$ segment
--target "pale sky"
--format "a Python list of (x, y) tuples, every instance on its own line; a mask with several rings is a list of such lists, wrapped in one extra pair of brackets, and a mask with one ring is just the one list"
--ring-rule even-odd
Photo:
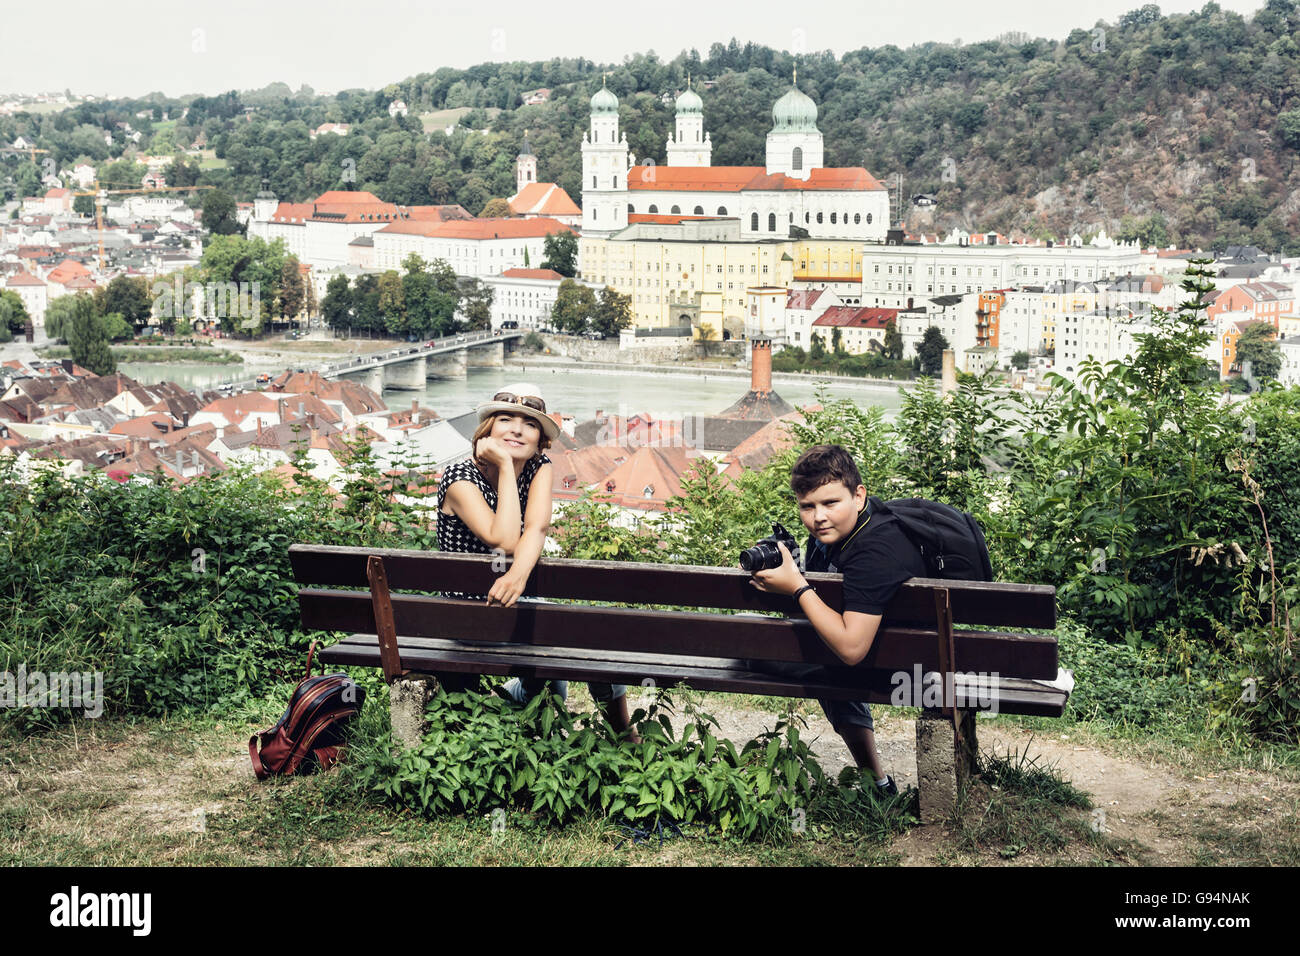
[[(986, 40), (1012, 30), (1053, 40), (1142, 6), (1144, 0), (1082, 0), (1064, 5), (1031, 0), (913, 0), (885, 3), (862, 0), (752, 0), (729, 4), (667, 0), (573, 0), (557, 4), (518, 0), (195, 0), (119, 0), (106, 8), (101, 0), (65, 0), (57, 4), (7, 2), (0, 13), (0, 94), (61, 90), (112, 96), (139, 96), (157, 89), (170, 96), (259, 88), (273, 81), (334, 92), (349, 88), (371, 89), (444, 66), (461, 68), (488, 61), (535, 60), (581, 56), (597, 62), (618, 62), (632, 53), (653, 50), (665, 61), (694, 46), (704, 56), (712, 43), (736, 38), (794, 52), (831, 50), (837, 54), (867, 46)], [(1264, 5), (1264, 0), (1219, 0), (1220, 7), (1250, 16)], [(1202, 8), (1204, 0), (1159, 2), (1164, 14)]]

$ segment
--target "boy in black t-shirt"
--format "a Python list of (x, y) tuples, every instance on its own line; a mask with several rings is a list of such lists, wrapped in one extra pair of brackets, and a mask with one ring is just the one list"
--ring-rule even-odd
[[(844, 611), (842, 615), (825, 604), (806, 581), (784, 545), (777, 544), (786, 557), (781, 567), (754, 573), (754, 586), (768, 592), (792, 595), (829, 648), (847, 665), (857, 665), (870, 650), (887, 605), (904, 581), (927, 573), (919, 551), (894, 521), (877, 518), (884, 523), (867, 531), (872, 518), (866, 507), (867, 491), (849, 452), (840, 445), (818, 445), (805, 450), (792, 469), (791, 484), (799, 503), (801, 520), (810, 534), (806, 550), (808, 571), (840, 572), (843, 577)], [(872, 717), (865, 702), (822, 700), (821, 705), (832, 725), (845, 742), (860, 769), (871, 769), (878, 787), (885, 793), (897, 793), (893, 779), (883, 773), (875, 746)]]

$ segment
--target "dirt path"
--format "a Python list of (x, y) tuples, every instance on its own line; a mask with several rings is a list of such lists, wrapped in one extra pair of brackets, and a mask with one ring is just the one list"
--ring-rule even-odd
[[(1148, 865), (1192, 865), (1211, 862), (1195, 851), (1203, 841), (1196, 834), (1216, 827), (1256, 848), (1267, 842), (1274, 825), (1285, 822), (1291, 841), (1295, 839), (1295, 819), (1300, 803), (1300, 785), (1252, 769), (1199, 774), (1194, 769), (1145, 758), (1118, 756), (1071, 739), (1070, 732), (1033, 733), (1013, 727), (992, 727), (980, 721), (977, 741), (982, 752), (1025, 754), (1040, 767), (1055, 767), (1065, 779), (1090, 795), (1094, 805), (1089, 820), (1115, 838), (1132, 840), (1144, 848)], [(889, 708), (875, 708), (876, 739), (883, 766), (901, 787), (916, 785), (915, 721), (896, 716)], [(809, 728), (804, 734), (823, 769), (833, 776), (853, 763), (849, 752), (815, 705), (805, 716)], [(743, 741), (775, 725), (777, 715), (719, 705), (715, 699), (706, 707), (720, 722), (720, 735)], [(932, 865), (947, 849), (938, 828), (922, 826), (897, 841), (893, 849), (902, 852), (904, 865)]]
[[(13, 853), (42, 863), (129, 864), (166, 861), (157, 854), (179, 852), (198, 843), (206, 819), (248, 795), (256, 785), (249, 768), (246, 741), (251, 728), (231, 720), (197, 735), (159, 723), (118, 729), (95, 726), (25, 747), (23, 753), (0, 750), (0, 822), (21, 820)], [(993, 727), (980, 722), (980, 749), (1000, 754), (1024, 752), (1040, 766), (1051, 765), (1094, 800), (1093, 819), (1114, 837), (1136, 841), (1145, 864), (1158, 865), (1295, 862), (1300, 785), (1264, 772), (1240, 770), (1205, 775), (1167, 761), (1119, 756), (1078, 741), (1068, 731), (1032, 734), (1014, 727)], [(915, 785), (914, 722), (878, 707), (876, 735), (882, 761), (901, 786)], [(904, 866), (989, 861), (953, 858), (951, 835), (944, 827), (912, 828), (889, 848)], [(703, 706), (720, 722), (720, 734), (740, 743), (776, 725), (777, 715), (713, 699)], [(803, 733), (823, 767), (832, 777), (851, 764), (848, 752), (814, 704)], [(1029, 855), (1010, 862), (1019, 865), (1060, 861)], [(680, 713), (673, 723), (679, 727), (686, 721)]]

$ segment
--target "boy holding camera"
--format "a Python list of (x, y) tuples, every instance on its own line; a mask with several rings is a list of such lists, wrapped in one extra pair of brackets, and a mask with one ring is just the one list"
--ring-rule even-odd
[[(839, 572), (843, 579), (844, 611), (842, 615), (825, 604), (805, 579), (785, 544), (777, 544), (784, 558), (780, 567), (753, 572), (753, 585), (763, 591), (791, 595), (828, 647), (848, 666), (859, 664), (871, 649), (886, 606), (905, 580), (928, 574), (922, 556), (895, 521), (886, 521), (866, 533), (871, 517), (867, 504), (867, 491), (849, 452), (840, 445), (817, 445), (806, 450), (792, 468), (791, 485), (798, 501), (801, 520), (810, 534), (806, 550), (806, 571)], [(866, 702), (821, 700), (820, 704), (835, 730), (843, 739), (859, 768), (872, 771), (878, 789), (885, 794), (897, 794), (896, 782), (882, 771), (875, 744), (871, 714)]]

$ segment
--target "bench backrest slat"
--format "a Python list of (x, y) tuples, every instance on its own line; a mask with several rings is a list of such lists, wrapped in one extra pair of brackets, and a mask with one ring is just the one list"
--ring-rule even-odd
[[(792, 613), (794, 606), (788, 597), (760, 592), (750, 584), (749, 576), (739, 569), (542, 558), (530, 578), (528, 595), (546, 598), (671, 605), (748, 611)], [(366, 559), (374, 553), (383, 558), (390, 588), (397, 590), (448, 591), (485, 594), (497, 576), (491, 556), (392, 549), (372, 549), (296, 544), (288, 549), (296, 580), (302, 584), (366, 587)], [(916, 579), (904, 584), (885, 612), (890, 623), (934, 625), (933, 586), (949, 588), (954, 622), (958, 624), (1012, 628), (1055, 628), (1055, 588), (1033, 585)], [(830, 607), (843, 609), (840, 575), (811, 574), (807, 577)]]
[[(397, 633), (404, 637), (438, 637), (485, 643), (510, 643), (583, 649), (615, 649), (628, 652), (829, 664), (841, 664), (805, 619), (526, 603), (510, 608), (486, 608), (482, 603), (426, 596), (392, 594), (392, 604)], [(955, 669), (1031, 679), (1054, 679), (1057, 674), (1057, 646), (1054, 636), (1013, 634), (991, 631), (958, 631), (955, 635), (956, 654)], [(298, 594), (306, 629), (376, 632), (373, 608), (369, 592), (304, 588)], [(927, 672), (939, 668), (938, 647), (932, 632), (892, 625), (881, 629), (864, 664), (865, 668), (910, 672), (916, 662)]]

